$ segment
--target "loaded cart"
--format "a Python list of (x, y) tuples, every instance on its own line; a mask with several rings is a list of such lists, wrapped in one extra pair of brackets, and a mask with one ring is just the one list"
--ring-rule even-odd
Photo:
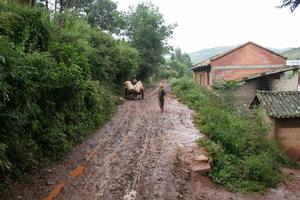
[(144, 89), (141, 81), (138, 81), (134, 86), (131, 81), (126, 81), (124, 82), (125, 88), (125, 97), (126, 99), (131, 96), (132, 97), (142, 96), (141, 97), (143, 100), (144, 98)]

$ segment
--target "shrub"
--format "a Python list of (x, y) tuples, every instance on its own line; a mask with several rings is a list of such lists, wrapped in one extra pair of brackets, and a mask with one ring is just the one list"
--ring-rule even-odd
[(26, 52), (41, 51), (45, 51), (48, 45), (50, 37), (47, 24), (43, 21), (43, 15), (44, 15), (42, 11), (38, 9), (32, 9), (29, 7), (20, 7), (13, 4), (8, 4), (0, 3), (0, 35), (5, 35), (10, 38), (11, 41), (23, 48)]
[[(57, 28), (51, 23), (44, 22), (44, 13), (38, 9), (27, 7), (19, 7), (12, 5), (0, 4), (0, 124), (0, 191), (12, 180), (21, 178), (24, 173), (29, 173), (34, 169), (55, 160), (61, 159), (75, 144), (79, 142), (108, 119), (115, 108), (114, 98), (110, 88), (104, 87), (106, 78), (98, 77), (96, 81), (92, 79), (93, 65), (93, 60), (98, 55), (94, 52), (101, 52), (102, 58), (109, 57), (111, 62), (130, 65), (136, 62), (137, 52), (125, 44), (119, 45), (113, 38), (98, 30), (89, 28), (82, 19), (75, 17), (73, 22), (76, 26), (71, 31), (79, 31), (81, 26), (90, 31), (81, 38), (79, 34), (69, 32), (63, 27)], [(114, 65), (105, 65), (110, 67), (108, 70), (121, 72)], [(123, 57), (114, 58), (108, 51), (116, 52)], [(105, 50), (101, 47), (109, 37)], [(116, 73), (111, 74), (113, 81), (117, 77)], [(107, 60), (103, 60), (99, 68), (103, 67)], [(56, 35), (62, 36), (57, 38), (50, 37)], [(93, 41), (99, 45), (93, 46)], [(95, 34), (100, 37), (91, 37)], [(67, 38), (67, 33), (71, 35)]]
[(194, 84), (192, 79), (186, 78), (172, 81), (173, 89), (181, 101), (196, 111), (195, 122), (197, 127), (209, 137), (207, 139), (199, 140), (198, 144), (207, 148), (213, 157), (213, 168), (210, 175), (215, 182), (224, 186), (233, 191), (254, 192), (265, 190), (268, 187), (275, 187), (283, 178), (279, 168), (282, 164), (291, 164), (287, 157), (279, 151), (274, 141), (267, 138), (269, 127), (263, 119), (262, 115), (258, 110), (250, 114), (252, 115), (241, 116), (236, 113), (232, 107), (230, 102), (223, 102), (229, 99), (224, 97), (226, 90), (223, 91), (223, 95), (217, 95), (213, 92), (209, 91)]
[(138, 70), (138, 65), (140, 60), (139, 53), (137, 50), (124, 41), (117, 41), (110, 35), (104, 32), (100, 32), (98, 28), (91, 28), (86, 20), (74, 15), (69, 12), (56, 15), (54, 19), (51, 23), (55, 32), (53, 36), (58, 43), (66, 43), (74, 47), (80, 52), (80, 54), (87, 58), (91, 67), (92, 77), (95, 80), (99, 80), (110, 85), (114, 84), (118, 85), (122, 84), (127, 79), (135, 76)]

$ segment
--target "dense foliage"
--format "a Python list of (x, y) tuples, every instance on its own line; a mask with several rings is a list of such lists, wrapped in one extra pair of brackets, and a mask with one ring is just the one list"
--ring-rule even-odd
[(175, 78), (173, 77), (179, 78), (185, 76), (192, 76), (192, 74), (191, 70), (188, 69), (192, 67), (192, 65), (191, 60), (188, 54), (184, 53), (182, 53), (180, 48), (176, 48), (173, 52), (171, 52), (170, 56), (171, 57), (166, 59), (166, 63), (161, 65), (160, 68), (159, 73), (155, 76), (159, 79), (157, 80), (166, 79)]
[(299, 6), (300, 2), (300, 0), (283, 0), (283, 2), (281, 6), (280, 6), (281, 8), (285, 7), (289, 7), (292, 12)]
[(207, 148), (213, 157), (213, 168), (210, 175), (216, 183), (223, 185), (231, 190), (238, 191), (261, 191), (268, 187), (275, 187), (283, 178), (279, 168), (281, 164), (290, 164), (286, 158), (278, 149), (274, 142), (267, 138), (268, 127), (258, 110), (250, 115), (242, 116), (238, 116), (229, 106), (228, 102), (224, 102), (223, 98), (209, 91), (194, 84), (192, 79), (183, 78), (173, 82), (173, 89), (182, 102), (186, 104), (197, 112), (195, 122), (202, 132), (206, 134), (208, 138), (203, 140), (199, 140), (199, 144)]
[(173, 34), (173, 30), (176, 25), (165, 25), (164, 19), (162, 15), (159, 11), (153, 4), (149, 3), (142, 3), (138, 4), (136, 8), (132, 8), (128, 14), (128, 18), (127, 22), (128, 24), (127, 35), (131, 43), (135, 48), (139, 50), (141, 58), (140, 68), (138, 73), (138, 77), (142, 79), (158, 73), (159, 68), (160, 64), (164, 63), (164, 59), (163, 55), (167, 53), (170, 48), (167, 44), (167, 39)]
[[(91, 66), (91, 70), (93, 79), (103, 81), (110, 84), (122, 84), (124, 81), (137, 73), (139, 61), (139, 52), (130, 46), (127, 42), (121, 41), (117, 41), (110, 35), (100, 31), (98, 28), (91, 28), (87, 22), (87, 21), (74, 15), (71, 13), (66, 13), (62, 14), (58, 14), (53, 20), (53, 26), (56, 33), (55, 38), (57, 42), (70, 44), (75, 47), (88, 59)], [(63, 22), (63, 28), (61, 28)]]
[(0, 150), (0, 190), (8, 181), (21, 177), (25, 173), (52, 160), (57, 160), (92, 131), (107, 120), (115, 107), (113, 95), (114, 86), (119, 84), (136, 73), (139, 59), (138, 51), (124, 41), (117, 41), (111, 36), (101, 31), (97, 27), (91, 28), (85, 19), (71, 13), (66, 12), (56, 15), (52, 18), (42, 10), (37, 8), (23, 7), (1, 3), (0, 8)]

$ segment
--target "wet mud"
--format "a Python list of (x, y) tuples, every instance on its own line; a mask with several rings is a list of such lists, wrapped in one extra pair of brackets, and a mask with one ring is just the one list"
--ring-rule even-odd
[(104, 200), (172, 200), (183, 199), (187, 200), (226, 199), (286, 199), (293, 200), (300, 199), (300, 171), (285, 169), (285, 173), (291, 176), (292, 180), (282, 183), (277, 189), (272, 189), (266, 193), (253, 195), (227, 192), (224, 188), (214, 185), (206, 174), (194, 173), (183, 157), (189, 158), (187, 153), (199, 152), (204, 151), (195, 146), (195, 140), (204, 136), (193, 126), (193, 112), (177, 100), (174, 95), (167, 96), (165, 102), (165, 111), (161, 113), (158, 105), (157, 88), (153, 87), (145, 92), (145, 100), (127, 100), (123, 105), (119, 106), (118, 110), (110, 122), (100, 129), (83, 143), (79, 145), (60, 163), (36, 172), (24, 182), (13, 185), (2, 195), (0, 199), (23, 199), (30, 200), (34, 199), (87, 200), (91, 199)]

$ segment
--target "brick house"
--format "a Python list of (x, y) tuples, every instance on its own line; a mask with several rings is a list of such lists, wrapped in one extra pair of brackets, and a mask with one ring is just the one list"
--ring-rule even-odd
[(271, 125), (269, 136), (277, 141), (281, 149), (285, 152), (292, 158), (299, 161), (300, 159), (300, 91), (258, 91), (251, 105), (252, 107), (257, 106), (261, 107), (265, 116), (266, 121)]
[(215, 83), (238, 79), (252, 75), (260, 73), (269, 72), (283, 67), (286, 63), (286, 59), (285, 57), (270, 50), (252, 42), (248, 42), (238, 47), (221, 54), (214, 56), (195, 65), (191, 68), (194, 73), (195, 82), (200, 85), (209, 87)]

